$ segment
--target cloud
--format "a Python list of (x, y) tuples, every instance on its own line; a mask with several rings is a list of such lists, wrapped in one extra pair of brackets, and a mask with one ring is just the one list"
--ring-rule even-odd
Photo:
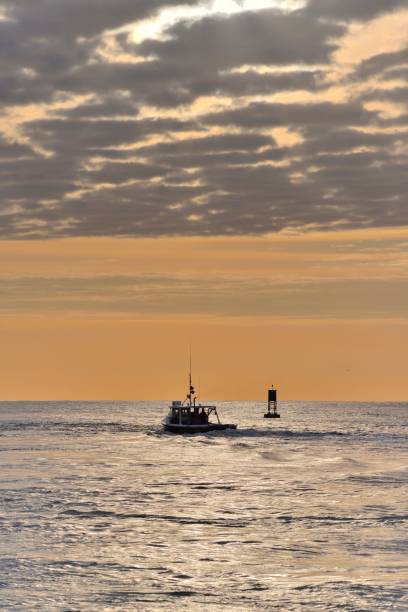
[(353, 103), (335, 104), (331, 103), (301, 104), (282, 104), (258, 102), (249, 104), (246, 108), (223, 111), (209, 115), (205, 118), (206, 122), (212, 125), (233, 125), (248, 128), (264, 128), (284, 126), (298, 126), (306, 128), (311, 125), (328, 126), (341, 126), (366, 125), (376, 121), (376, 113), (365, 110), (361, 105)]
[[(408, 62), (408, 47), (399, 51), (386, 53), (377, 54), (362, 62), (357, 69), (355, 75), (357, 80), (373, 76), (377, 76), (383, 72), (392, 71), (395, 75), (395, 71), (401, 66), (401, 77), (403, 76), (407, 79), (407, 70), (406, 66)], [(391, 78), (386, 73), (382, 78)]]
[(335, 63), (344, 35), (351, 36), (355, 20), (366, 21), (407, 6), (407, 2), (384, 0), (309, 0), (302, 9), (287, 10), (269, 9), (236, 12), (230, 15), (210, 13), (170, 21), (162, 36), (135, 42), (131, 29), (164, 9), (199, 6), (199, 2), (168, 0), (90, 0), (86, 3), (76, 0), (0, 1), (7, 17), (0, 21), (0, 98), (3, 110), (0, 146), (0, 237), (21, 238), (104, 235), (156, 236), (161, 235), (235, 235), (400, 225), (407, 224), (407, 49), (375, 54), (350, 69)]
[(308, 5), (306, 10), (308, 14), (314, 15), (316, 17), (323, 17), (331, 19), (348, 21), (357, 20), (369, 20), (382, 14), (391, 12), (401, 8), (406, 8), (408, 5), (407, 0), (311, 0)]
[[(74, 40), (79, 37), (93, 37), (106, 30), (111, 30), (148, 17), (162, 8), (180, 5), (180, 0), (116, 0), (86, 0), (61, 0), (57, 3), (53, 0), (38, 0), (34, 3), (30, 0), (1, 0), (0, 6), (5, 9), (6, 15), (18, 24), (21, 32), (26, 32), (33, 36), (51, 38), (62, 38), (70, 40)], [(197, 0), (182, 0), (182, 4), (187, 5), (197, 4)]]
[(378, 280), (361, 280), (311, 281), (291, 283), (271, 282), (264, 278), (234, 278), (218, 276), (203, 278), (155, 275), (113, 277), (109, 276), (76, 278), (58, 277), (39, 277), (35, 278), (21, 277), (10, 279), (0, 278), (0, 316), (22, 316), (42, 314), (101, 315), (111, 314), (127, 316), (154, 315), (211, 315), (244, 317), (263, 316), (306, 318), (311, 316), (327, 318), (379, 318), (402, 317), (406, 315), (407, 288), (406, 279)]
[(3, 162), (8, 160), (13, 161), (17, 160), (23, 157), (32, 157), (32, 151), (30, 147), (14, 142), (10, 142), (0, 136), (0, 158)]
[(296, 63), (318, 64), (328, 61), (330, 54), (337, 46), (331, 39), (344, 33), (344, 27), (336, 24), (328, 24), (312, 18), (306, 12), (284, 13), (277, 10), (261, 10), (263, 11), (240, 13), (233, 16), (206, 18), (193, 23), (184, 23), (174, 26), (165, 40), (153, 41), (146, 41), (139, 46), (138, 50), (142, 55), (158, 57), (165, 65), (178, 64), (182, 57), (184, 69), (192, 71), (200, 70), (204, 76), (222, 70), (226, 70), (246, 64), (255, 65), (284, 65)]

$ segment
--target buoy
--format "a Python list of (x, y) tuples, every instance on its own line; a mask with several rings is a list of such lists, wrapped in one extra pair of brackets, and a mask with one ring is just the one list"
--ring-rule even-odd
[(264, 414), (264, 418), (280, 418), (280, 415), (277, 411), (277, 390), (275, 390), (272, 384), (271, 389), (268, 390), (268, 412)]

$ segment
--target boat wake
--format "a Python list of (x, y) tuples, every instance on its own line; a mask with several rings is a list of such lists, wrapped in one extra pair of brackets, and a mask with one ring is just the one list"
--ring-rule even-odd
[(228, 431), (223, 434), (229, 436), (254, 438), (258, 437), (289, 438), (300, 438), (302, 439), (307, 438), (324, 439), (328, 437), (339, 436), (346, 436), (348, 433), (337, 431), (338, 430), (330, 431), (296, 430), (282, 429), (256, 428), (242, 428), (235, 431)]

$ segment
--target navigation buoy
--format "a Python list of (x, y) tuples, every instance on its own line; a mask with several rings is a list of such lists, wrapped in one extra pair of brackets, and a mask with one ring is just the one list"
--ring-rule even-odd
[(277, 390), (273, 388), (273, 384), (270, 389), (268, 391), (268, 412), (264, 414), (264, 418), (280, 418), (280, 414), (277, 411)]

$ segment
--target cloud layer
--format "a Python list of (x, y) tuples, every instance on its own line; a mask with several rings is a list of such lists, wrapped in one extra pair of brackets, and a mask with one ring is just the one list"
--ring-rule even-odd
[[(408, 0), (311, 0), (301, 8), (286, 11), (273, 6), (264, 10), (216, 14), (195, 0), (183, 1), (184, 18), (179, 0), (60, 0), (57, 4), (51, 0), (0, 0), (0, 98), (3, 112), (0, 143), (0, 238), (79, 236), (239, 235), (317, 229), (400, 226), (408, 224), (407, 193), (408, 50), (402, 41), (398, 48), (372, 48), (346, 65), (338, 62), (337, 52), (357, 28), (381, 27), (381, 20), (393, 15), (408, 22)], [(161, 33), (149, 36), (149, 25), (164, 22)]]
[(204, 279), (189, 277), (150, 275), (134, 276), (110, 276), (75, 278), (20, 277), (12, 279), (0, 278), (0, 317), (79, 315), (127, 317), (131, 316), (182, 315), (261, 317), (338, 319), (395, 318), (405, 318), (408, 295), (406, 278), (363, 280), (313, 281), (290, 283), (272, 282), (262, 278), (245, 278), (215, 277)]

